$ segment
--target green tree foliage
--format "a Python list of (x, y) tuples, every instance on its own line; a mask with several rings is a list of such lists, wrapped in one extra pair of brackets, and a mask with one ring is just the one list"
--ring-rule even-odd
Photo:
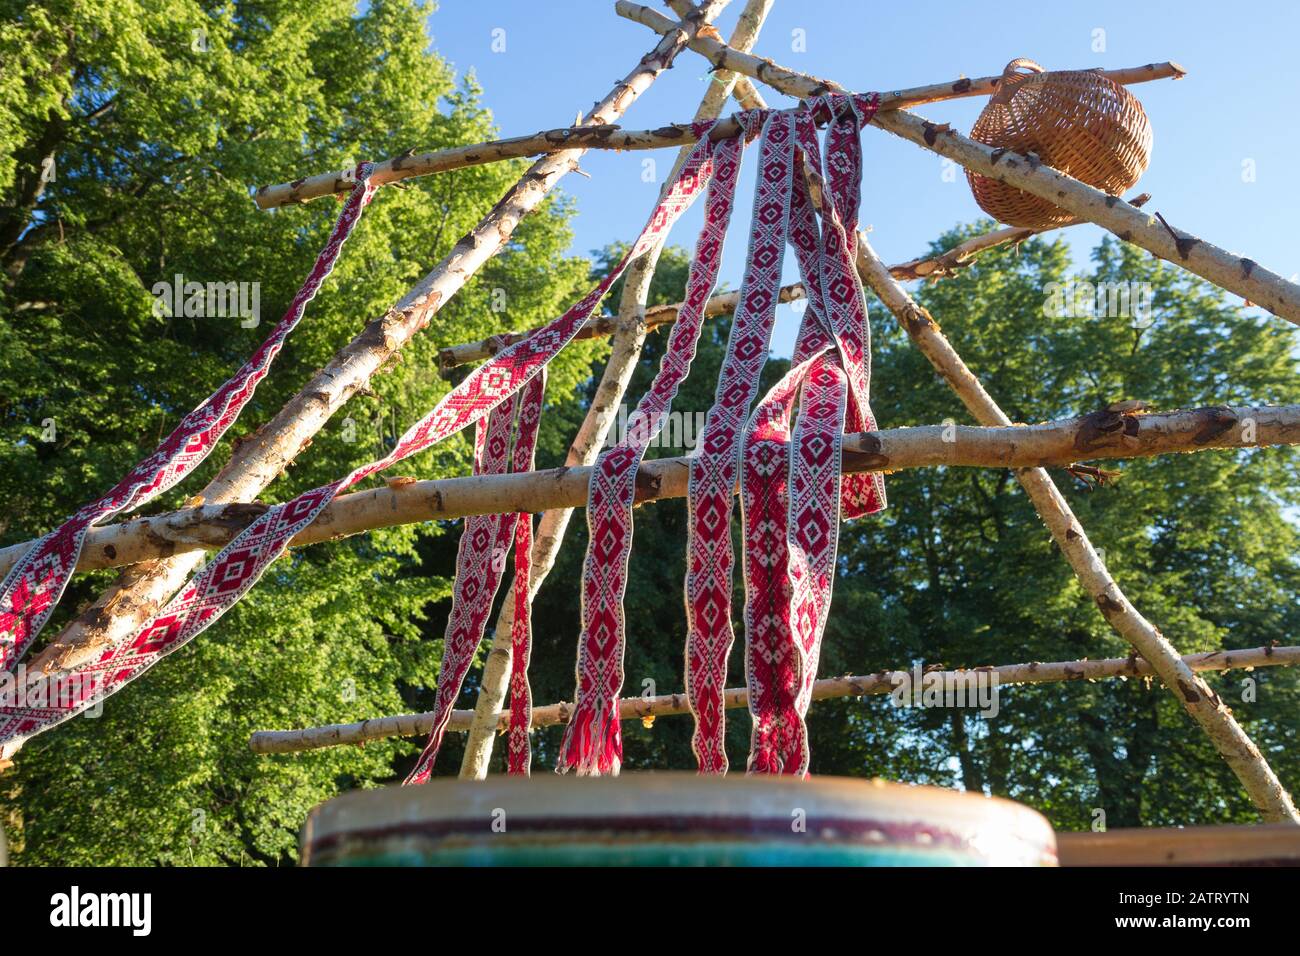
[[(249, 188), (400, 152), (480, 141), (496, 135), (471, 76), (460, 81), (429, 47), (423, 2), (375, 0), (358, 13), (351, 0), (210, 4), (186, 0), (54, 0), (39, 4), (0, 0), (0, 484), (0, 539), (6, 544), (38, 535), (111, 485), (189, 410), (233, 372), (280, 317), (327, 235), (339, 206), (333, 199), (267, 213), (250, 202)], [(431, 523), (298, 551), (275, 567), (247, 600), (203, 636), (106, 704), (102, 719), (79, 719), (30, 743), (0, 783), (0, 806), (20, 863), (281, 863), (293, 860), (298, 830), (309, 807), (341, 790), (389, 780), (409, 763), (414, 747), (403, 741), (288, 760), (255, 758), (246, 738), (256, 728), (300, 726), (430, 706), (456, 538)], [(580, 294), (589, 266), (564, 254), (571, 240), (566, 203), (556, 200), (521, 225), (509, 247), (435, 317), (395, 364), (345, 407), (263, 497), (274, 502), (339, 476), (386, 449), (450, 387), (437, 373), (436, 346), (546, 322)], [(523, 161), (473, 168), (381, 191), (231, 438), (259, 426), (370, 319), (382, 314), (492, 206), (525, 168)], [(177, 274), (190, 281), (260, 282), (261, 323), (246, 329), (239, 318), (155, 316), (151, 288)], [(416, 457), (398, 471), (432, 478), (467, 472), (469, 443), (461, 437)], [(586, 343), (562, 357), (551, 378), (550, 400), (562, 404), (586, 378), (600, 344)], [(97, 572), (76, 577), (50, 635), (113, 578)], [(147, 508), (168, 511), (203, 486), (229, 455), (222, 447), (192, 479)]]

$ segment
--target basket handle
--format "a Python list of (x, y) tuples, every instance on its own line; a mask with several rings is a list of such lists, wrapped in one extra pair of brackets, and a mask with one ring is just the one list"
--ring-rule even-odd
[(1045, 72), (1044, 68), (1034, 60), (1027, 58), (1018, 58), (1009, 62), (1004, 69), (1002, 77), (994, 94), (989, 98), (992, 103), (1005, 104), (1009, 101), (1023, 81), (1031, 76)]

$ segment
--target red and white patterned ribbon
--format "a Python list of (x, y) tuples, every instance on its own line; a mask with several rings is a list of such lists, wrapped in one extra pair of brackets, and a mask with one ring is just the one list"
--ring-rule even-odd
[(578, 332), (631, 260), (653, 246), (698, 196), (712, 172), (712, 145), (704, 135), (713, 124), (698, 124), (695, 131), (700, 138), (666, 195), (662, 198), (640, 236), (617, 266), (592, 290), (564, 314), (475, 369), (427, 415), (403, 435), (390, 455), (361, 467), (339, 481), (309, 491), (288, 502), (270, 508), (207, 563), (172, 601), (138, 632), (62, 678), (62, 689), (42, 704), (23, 702), (0, 707), (0, 744), (27, 737), (51, 728), (117, 691), (162, 658), (192, 640), (234, 605), (286, 549), (290, 540), (306, 527), (339, 493), (370, 476), (478, 422), (529, 382)]
[(766, 395), (751, 417), (746, 431), (741, 486), (741, 504), (745, 535), (743, 566), (746, 599), (744, 604), (745, 664), (752, 726), (749, 771), (777, 773), (795, 731), (783, 720), (792, 708), (800, 680), (796, 646), (790, 632), (790, 589), (788, 577), (788, 552), (785, 539), (787, 525), (790, 419), (798, 389), (812, 360), (793, 367)]
[(532, 699), (530, 685), (527, 676), (531, 653), (531, 578), (532, 514), (520, 513), (517, 522), (513, 597), (514, 605), (511, 627), (511, 672), (509, 682), (509, 721), (507, 739), (507, 769), (509, 774), (529, 776), (531, 768), (531, 752), (530, 739), (532, 712)]
[(364, 162), (355, 169), (356, 185), (347, 198), (327, 242), (281, 320), (239, 371), (193, 410), (189, 412), (163, 442), (102, 497), (85, 505), (54, 531), (44, 536), (13, 565), (0, 588), (0, 672), (14, 666), (50, 618), (74, 571), (87, 534), (92, 526), (143, 504), (185, 479), (209, 454), (229, 427), (235, 422), (323, 282), (332, 271), (343, 246), (376, 191), (370, 180), (372, 165)]
[(794, 634), (792, 615), (793, 588), (790, 579), (790, 551), (788, 540), (790, 497), (790, 425), (796, 400), (813, 365), (829, 358), (825, 347), (813, 357), (791, 368), (758, 405), (746, 428), (741, 475), (741, 512), (745, 530), (744, 570), (745, 578), (745, 671), (751, 719), (749, 769), (752, 773), (781, 773), (798, 744), (797, 699), (803, 672), (801, 645)]
[[(824, 440), (836, 420), (843, 426), (845, 376), (834, 353), (824, 348), (813, 357), (792, 368), (758, 405), (746, 431), (741, 486), (745, 537), (744, 564), (745, 586), (746, 670), (752, 726), (748, 769), (752, 772), (795, 772), (803, 736), (797, 704), (807, 661), (804, 641), (806, 614), (797, 615), (793, 567), (808, 581), (808, 541), (817, 557), (829, 554), (832, 573), (834, 560), (834, 535), (839, 515), (838, 469), (833, 464), (840, 447)], [(799, 605), (815, 612), (822, 609), (808, 602), (824, 595), (828, 606), (831, 580), (824, 580), (824, 591), (809, 594), (807, 588), (800, 588)], [(795, 399), (802, 393), (800, 428), (792, 441), (790, 425)], [(804, 494), (791, 496), (791, 481), (797, 481)], [(804, 532), (792, 543), (790, 528), (802, 528)], [(792, 443), (798, 451), (797, 467), (790, 457)]]
[[(821, 282), (823, 307), (851, 385), (847, 427), (854, 432), (875, 430), (876, 424), (869, 407), (869, 386), (871, 365), (870, 338), (864, 291), (856, 267), (858, 214), (862, 174), (860, 131), (878, 109), (879, 97), (873, 94), (862, 96), (829, 96), (821, 98), (811, 109), (824, 109), (830, 114), (824, 180), (829, 201), (823, 216)], [(845, 476), (843, 492), (844, 517), (850, 519), (874, 513), (886, 507), (884, 480), (878, 472)], [(809, 119), (800, 126), (800, 142), (810, 157), (809, 165), (816, 170), (816, 134)]]
[[(856, 268), (858, 213), (862, 174), (860, 132), (879, 107), (879, 96), (874, 95), (823, 97), (822, 104), (832, 116), (827, 136), (826, 178), (830, 200), (823, 227), (823, 300), (828, 309), (848, 387), (847, 413), (838, 413), (838, 423), (831, 422), (829, 408), (823, 413), (822, 434), (835, 435), (834, 467), (838, 473), (841, 459), (839, 436), (846, 431), (874, 431), (878, 427), (869, 405), (870, 365), (870, 333), (864, 290)], [(805, 668), (798, 704), (800, 733), (809, 707), (834, 576), (835, 544), (807, 567), (807, 583), (814, 589), (808, 626), (802, 632)], [(845, 517), (849, 519), (878, 512), (887, 506), (883, 477), (879, 472), (844, 477), (840, 495)], [(797, 547), (803, 555), (814, 555), (812, 542), (798, 540), (799, 530), (793, 498), (790, 513), (791, 578), (796, 584), (793, 613), (799, 613), (801, 565), (794, 560)], [(811, 416), (818, 406), (808, 393), (829, 386), (819, 380), (819, 366), (814, 366), (804, 392), (805, 415)], [(795, 455), (817, 439), (811, 430), (804, 439), (797, 429), (794, 439)], [(798, 773), (807, 773), (808, 762), (807, 743), (803, 739)], [(826, 401), (834, 403), (833, 395), (826, 394)]]
[(820, 278), (822, 247), (821, 232), (804, 175), (820, 167), (820, 153), (810, 115), (797, 117), (796, 126), (802, 152), (797, 152), (791, 204), (790, 243), (794, 248), (808, 299), (789, 370), (756, 407), (747, 426), (742, 450), (741, 507), (744, 532), (743, 569), (745, 589), (745, 663), (752, 728), (748, 769), (752, 772), (779, 772), (799, 733), (790, 720), (800, 680), (798, 650), (790, 626), (791, 587), (788, 574), (789, 554), (787, 542), (790, 424), (798, 391), (812, 364), (833, 348), (833, 339), (824, 318)]
[[(745, 524), (746, 670), (752, 719), (749, 771), (807, 775), (809, 760), (805, 723), (834, 581), (840, 507), (848, 518), (884, 508), (883, 484), (878, 480), (853, 487), (841, 477), (841, 445), (847, 412), (854, 409), (854, 420), (875, 429), (867, 398), (869, 383), (869, 336), (863, 292), (853, 262), (860, 169), (859, 127), (865, 107), (874, 110), (875, 100), (853, 103), (834, 118), (845, 102), (838, 98), (823, 103), (833, 117), (827, 152), (829, 202), (815, 249), (809, 238), (817, 232), (805, 183), (795, 178), (792, 234), (810, 301), (796, 346), (793, 367), (760, 404), (747, 428), (742, 477), (742, 510)], [(811, 115), (799, 116), (799, 141), (810, 168), (821, 167)], [(800, 418), (792, 436), (789, 426), (796, 395), (800, 398)]]
[[(765, 668), (795, 667), (798, 687), (815, 668), (833, 577), (841, 494), (847, 518), (869, 513), (884, 507), (883, 483), (877, 474), (841, 483), (840, 438), (848, 413), (855, 428), (875, 428), (868, 404), (870, 357), (864, 294), (853, 261), (861, 170), (858, 130), (878, 105), (877, 97), (834, 97), (816, 99), (788, 122), (787, 139), (803, 150), (767, 157), (760, 172), (748, 268), (714, 406), (702, 441), (704, 452), (693, 462), (689, 501), (687, 695), (696, 723), (693, 745), (702, 773), (726, 773), (724, 698), (727, 658), (734, 639), (729, 608), (734, 561), (730, 536), (731, 497), (740, 464), (737, 453), (770, 337), (772, 301), (780, 278), (780, 258), (786, 238), (794, 245), (809, 294), (808, 316), (795, 358), (796, 370), (748, 429), (755, 444), (750, 504), (757, 518), (747, 529), (746, 549), (763, 587), (747, 587), (750, 644), (757, 630)], [(827, 181), (830, 197), (823, 230), (817, 229), (802, 170), (822, 173), (814, 118), (829, 118)], [(757, 765), (766, 770), (769, 754), (786, 752), (761, 743), (769, 735), (799, 737), (802, 731), (767, 725), (790, 721), (790, 711), (770, 712), (766, 684), (754, 695)], [(793, 438), (786, 431), (792, 401), (802, 391), (804, 410)], [(764, 310), (752, 331), (747, 296), (755, 292)], [(784, 483), (782, 447), (795, 446)], [(746, 658), (753, 677), (753, 653)]]
[(730, 529), (734, 492), (738, 477), (740, 440), (768, 353), (777, 303), (791, 208), (791, 189), (795, 163), (794, 118), (787, 112), (771, 113), (764, 123), (746, 269), (712, 408), (708, 412), (697, 455), (692, 458), (688, 492), (688, 537), (685, 594), (688, 630), (685, 658), (686, 695), (696, 722), (691, 744), (702, 773), (726, 773), (727, 763), (724, 741), (724, 700), (727, 658), (735, 638), (730, 617), (734, 560)]
[[(463, 533), (459, 543), (451, 609), (446, 629), (434, 708), (434, 723), (425, 748), (405, 783), (410, 784), (426, 783), (431, 774), (456, 700), (480, 643), (504, 572), (505, 558), (512, 541), (516, 543), (516, 575), (522, 565), (524, 581), (528, 572), (528, 556), (520, 557), (524, 543), (531, 547), (531, 534), (522, 534), (524, 522), (531, 532), (531, 515), (521, 513), (468, 516), (465, 520)], [(544, 370), (478, 424), (475, 450), (474, 475), (503, 474), (509, 470), (519, 473), (532, 470), (545, 380)], [(527, 655), (529, 601), (516, 605), (512, 629), (512, 647), (523, 642), (525, 662)], [(527, 773), (528, 743), (525, 734), (522, 772)]]
[[(616, 445), (601, 454), (592, 470), (587, 511), (589, 538), (584, 564), (574, 712), (567, 725), (556, 769), (563, 772), (573, 768), (581, 775), (618, 772), (622, 752), (618, 697), (624, 680), (623, 665), (626, 636), (624, 605), (632, 543), (636, 472), (648, 446), (661, 429), (682, 382), (688, 374), (704, 323), (704, 306), (715, 287), (727, 228), (732, 214), (737, 177), (744, 144), (741, 136), (716, 143), (713, 176), (706, 201), (704, 220), (690, 268), (685, 295), (656, 376), (628, 420), (626, 433)], [(758, 118), (752, 115), (741, 119), (744, 124)]]

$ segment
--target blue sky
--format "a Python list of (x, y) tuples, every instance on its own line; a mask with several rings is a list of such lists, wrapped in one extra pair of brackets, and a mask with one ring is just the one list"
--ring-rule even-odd
[[(1151, 167), (1130, 194), (1152, 192), (1150, 207), (1173, 224), (1290, 277), (1300, 272), (1300, 237), (1292, 220), (1299, 211), (1300, 127), (1295, 118), (1300, 82), (1295, 43), (1300, 34), (1300, 4), (1278, 0), (1233, 4), (1206, 0), (988, 5), (933, 0), (923, 6), (840, 0), (777, 0), (755, 50), (787, 66), (830, 78), (857, 91), (892, 89), (997, 72), (1015, 56), (1031, 56), (1049, 69), (1133, 66), (1172, 59), (1188, 69), (1187, 78), (1134, 85), (1156, 133)], [(626, 73), (655, 42), (650, 30), (615, 15), (612, 0), (550, 0), (544, 17), (536, 0), (444, 0), (428, 22), (435, 48), (460, 72), (474, 71), (503, 136), (569, 124)], [(864, 132), (865, 169), (862, 219), (877, 250), (889, 263), (917, 256), (946, 229), (980, 215), (962, 175), (945, 182), (940, 158), (875, 128)], [(581, 162), (590, 179), (568, 175), (561, 187), (576, 200), (574, 252), (585, 253), (616, 239), (631, 240), (644, 223), (659, 186), (642, 180), (642, 153), (593, 152)], [(639, 129), (690, 119), (705, 89), (707, 62), (688, 50), (628, 111), (621, 125)], [(724, 261), (723, 279), (736, 287), (742, 274), (754, 158), (749, 156)], [(984, 100), (977, 98), (919, 106), (917, 113), (968, 132)], [(1104, 233), (1087, 224), (1067, 231), (1079, 265)], [(796, 320), (785, 306), (773, 342), (775, 353), (787, 355)], [(671, 241), (690, 247), (699, 224), (698, 208), (677, 225)], [(744, 0), (734, 0), (717, 25), (728, 36)], [(794, 101), (762, 88), (772, 106), (792, 106)], [(492, 51), (495, 30), (503, 30), (504, 51)], [(796, 30), (804, 32), (806, 50), (793, 49)], [(659, 152), (661, 175), (673, 155)], [(1100, 31), (1104, 31), (1104, 52), (1094, 51)], [(1253, 182), (1242, 174), (1252, 160)]]

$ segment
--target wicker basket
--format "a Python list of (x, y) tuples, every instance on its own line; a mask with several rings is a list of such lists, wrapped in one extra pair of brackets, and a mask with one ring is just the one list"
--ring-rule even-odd
[[(971, 131), (971, 138), (987, 145), (1024, 154), (1032, 152), (1047, 165), (1112, 195), (1118, 195), (1136, 183), (1148, 164), (1153, 139), (1149, 121), (1139, 102), (1127, 89), (1095, 71), (1046, 72), (1032, 60), (1018, 58), (1007, 65), (997, 92), (991, 97)], [(1072, 214), (1033, 194), (967, 171), (967, 177), (979, 207), (998, 221), (1009, 225), (1043, 229), (1062, 225), (1073, 220)]]

